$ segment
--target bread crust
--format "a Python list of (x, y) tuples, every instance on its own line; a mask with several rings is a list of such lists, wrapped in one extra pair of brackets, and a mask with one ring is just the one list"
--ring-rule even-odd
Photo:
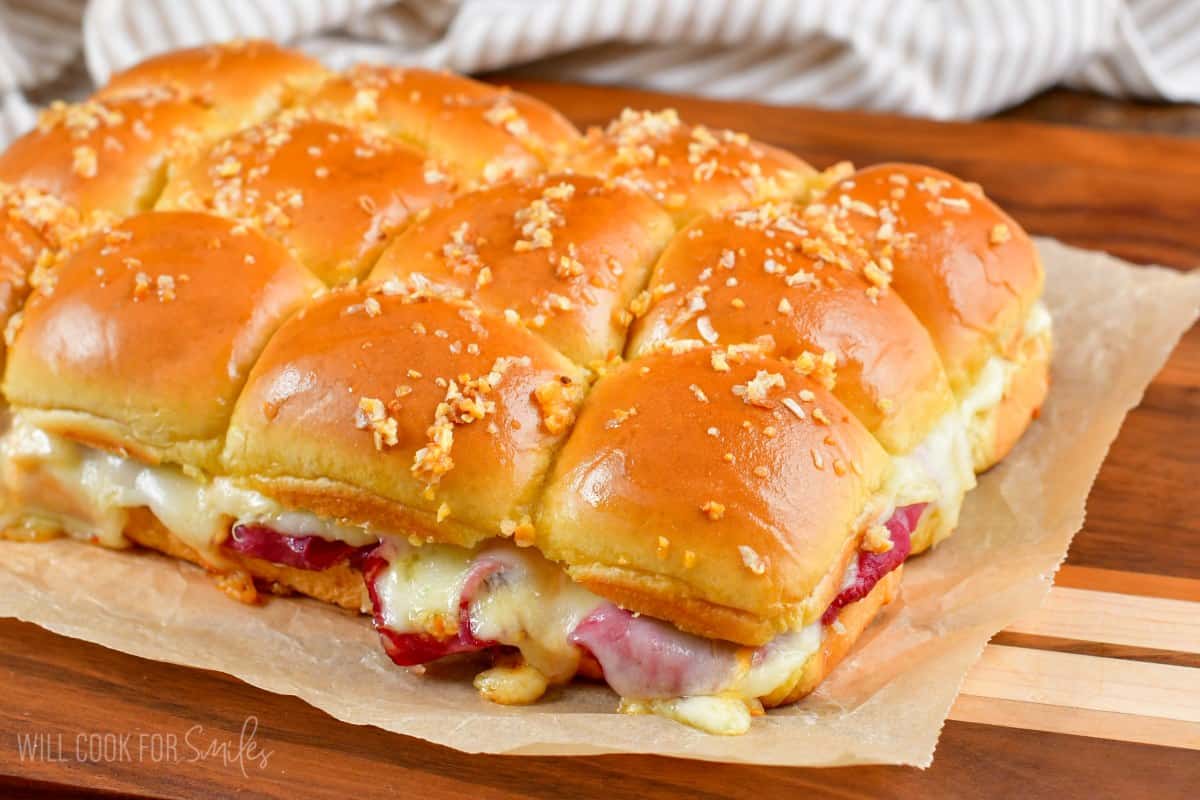
[(939, 352), (954, 391), (960, 396), (973, 382), (991, 355), (1007, 352), (1021, 332), (1021, 326), (1042, 290), (1044, 274), (1036, 249), (1022, 227), (984, 196), (980, 188), (932, 167), (908, 164), (886, 163), (865, 168), (834, 184), (807, 213), (818, 218), (832, 218), (843, 228), (849, 227), (861, 237), (862, 244), (891, 275), (891, 288), (901, 296), (927, 328)]
[(108, 83), (96, 93), (96, 97), (107, 98), (131, 91), (173, 86), (183, 88), (219, 113), (230, 125), (239, 127), (260, 120), (286, 106), (299, 94), (311, 89), (327, 76), (327, 72), (319, 62), (295, 50), (288, 49), (266, 40), (240, 40), (172, 51), (143, 61), (111, 77)]
[(297, 260), (330, 285), (364, 277), (392, 235), (407, 224), (412, 215), (451, 196), (455, 188), (453, 181), (428, 156), (407, 145), (296, 111), (240, 131), (219, 142), (170, 180), (156, 206), (160, 209), (185, 209), (205, 211), (248, 222), (282, 243)]
[(94, 98), (78, 104), (54, 103), (40, 116), (38, 126), (15, 141), (0, 156), (0, 181), (52, 194), (83, 213), (102, 212), (125, 216), (151, 208), (166, 179), (168, 164), (174, 158), (184, 158), (204, 142), (231, 129), (203, 100), (178, 88), (160, 87), (119, 93), (103, 99)]

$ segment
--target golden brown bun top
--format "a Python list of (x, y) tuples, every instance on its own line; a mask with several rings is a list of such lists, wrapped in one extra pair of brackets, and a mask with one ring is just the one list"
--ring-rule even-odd
[(41, 114), (37, 127), (17, 140), (0, 157), (0, 180), (54, 195), (85, 213), (103, 211), (125, 216), (151, 207), (165, 179), (168, 158), (195, 147), (207, 135), (222, 130), (219, 121), (200, 99), (169, 88), (135, 91), (70, 105), (57, 102)]
[(284, 106), (299, 92), (310, 90), (328, 74), (319, 62), (301, 53), (264, 40), (240, 40), (174, 51), (150, 58), (111, 77), (109, 83), (97, 93), (97, 97), (106, 97), (129, 90), (173, 85), (181, 87), (198, 97), (233, 124), (242, 125), (262, 119)]
[[(538, 547), (571, 568), (610, 567), (625, 577), (587, 584), (594, 592), (639, 577), (659, 590), (651, 592), (659, 599), (673, 596), (678, 606), (697, 599), (766, 619), (787, 615), (788, 607), (806, 599), (864, 525), (861, 520), (883, 478), (889, 459), (873, 437), (821, 384), (792, 370), (786, 363), (754, 353), (703, 347), (680, 353), (658, 352), (625, 364), (597, 381), (554, 468), (538, 517)], [(678, 623), (672, 610), (659, 604), (653, 613)]]
[(362, 277), (381, 251), (389, 235), (403, 226), (413, 213), (449, 196), (455, 187), (442, 168), (409, 145), (300, 113), (286, 112), (275, 120), (241, 131), (220, 142), (169, 182), (157, 207), (204, 210), (247, 221), (283, 243), (308, 268), (331, 285)]
[(672, 108), (657, 112), (625, 110), (604, 129), (592, 128), (568, 164), (576, 171), (617, 180), (646, 193), (669, 210), (680, 228), (698, 215), (742, 208), (765, 201), (789, 199), (804, 195), (813, 168), (788, 152), (752, 140), (744, 134), (683, 123)]
[(1043, 271), (1034, 245), (1022, 228), (987, 198), (977, 186), (930, 167), (906, 164), (880, 164), (857, 172), (832, 186), (821, 202), (809, 208), (811, 215), (832, 215), (839, 223), (852, 225), (884, 268), (892, 267), (892, 286), (930, 331), (956, 392), (968, 386), (989, 355), (997, 351), (1007, 352), (1017, 340), (1027, 313), (1042, 291)]
[(919, 442), (942, 415), (954, 407), (954, 399), (938, 355), (926, 330), (898, 296), (868, 279), (879, 267), (807, 226), (798, 211), (786, 203), (699, 219), (678, 234), (656, 265), (649, 291), (651, 306), (635, 327), (629, 350), (635, 357), (670, 339), (702, 340), (722, 345), (745, 344), (770, 336), (774, 356), (797, 361), (797, 367), (826, 385), (891, 452), (905, 453)]
[[(470, 306), (439, 300), (419, 301), (373, 289), (333, 291), (288, 322), (273, 339), (256, 366), (234, 413), (225, 454), (226, 469), (271, 493), (285, 497), (290, 483), (309, 484), (303, 506), (408, 533), (463, 545), (508, 532), (529, 513), (533, 499), (558, 444), (568, 430), (583, 389), (581, 371), (536, 336)], [(388, 514), (370, 500), (387, 500)]]
[[(249, 228), (215, 216), (188, 212), (147, 212), (94, 235), (47, 272), (27, 304), (9, 356), (4, 391), (14, 406), (82, 413), (61, 432), (151, 461), (166, 459), (213, 470), (227, 421), (245, 377), (275, 327), (322, 286), (277, 244)], [(97, 423), (77, 427), (82, 415)]]
[(306, 102), (321, 114), (342, 114), (357, 122), (379, 126), (390, 135), (411, 141), (438, 159), (454, 165), (465, 182), (495, 182), (512, 177), (533, 174), (560, 157), (577, 140), (579, 133), (560, 113), (540, 101), (510, 89), (495, 87), (449, 73), (422, 69), (360, 65), (329, 80)]
[(0, 184), (0, 324), (5, 323), (19, 308), (27, 293), (30, 274), (42, 259), (49, 257), (71, 237), (80, 225), (76, 212), (51, 196), (35, 190)]
[(630, 316), (625, 308), (644, 284), (653, 262), (674, 231), (669, 216), (646, 196), (584, 176), (550, 175), (504, 183), (461, 196), (413, 225), (389, 246), (370, 276), (376, 283), (398, 277), (404, 284), (419, 288), (428, 284), (453, 291), (528, 327), (582, 365), (620, 352)]

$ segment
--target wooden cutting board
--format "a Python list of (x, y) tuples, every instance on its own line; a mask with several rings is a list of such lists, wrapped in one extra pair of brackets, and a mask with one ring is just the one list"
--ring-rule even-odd
[[(151, 662), (60, 637), (23, 623), (0, 620), (0, 794), (33, 795), (128, 793), (149, 797), (225, 796), (239, 792), (249, 797), (600, 797), (613, 798), (837, 795), (842, 797), (909, 796), (1195, 797), (1200, 783), (1200, 351), (1200, 328), (1190, 331), (1125, 424), (1090, 496), (1088, 518), (1042, 611), (998, 635), (969, 676), (942, 736), (932, 769), (864, 767), (818, 770), (745, 767), (630, 756), (557, 759), (466, 755), (383, 731), (340, 724), (294, 698), (266, 694), (223, 675)], [(635, 91), (524, 83), (518, 87), (546, 99), (582, 126), (602, 123), (626, 107), (675, 107), (690, 121), (740, 129), (824, 167), (836, 161), (916, 160), (936, 165), (980, 183), (1030, 231), (1138, 261), (1189, 269), (1200, 262), (1200, 141), (1118, 134), (1016, 122), (948, 124), (872, 115), (698, 100)], [(255, 719), (254, 748), (235, 756), (248, 717)], [(29, 759), (30, 735), (42, 735), (40, 757)], [(174, 736), (177, 758), (166, 749)]]

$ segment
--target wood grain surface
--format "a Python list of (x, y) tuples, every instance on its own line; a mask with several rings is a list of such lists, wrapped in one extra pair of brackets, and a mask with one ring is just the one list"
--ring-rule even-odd
[[(294, 698), (267, 694), (220, 674), (156, 663), (63, 638), (22, 622), (0, 620), (0, 796), (292, 797), (603, 797), (607, 798), (728, 797), (1195, 797), (1200, 781), (1200, 555), (1200, 329), (1192, 329), (1126, 421), (1090, 497), (1087, 519), (1043, 612), (998, 635), (968, 678), (929, 770), (868, 766), (815, 771), (705, 764), (651, 757), (532, 758), (467, 755), (383, 731), (340, 724)], [(891, 159), (923, 160), (979, 182), (1030, 231), (1138, 261), (1189, 269), (1200, 262), (1200, 141), (1077, 129), (1019, 121), (949, 124), (880, 116), (704, 101), (632, 91), (527, 83), (519, 87), (549, 100), (580, 125), (602, 123), (626, 106), (675, 106), (690, 121), (741, 129), (823, 166), (846, 159), (862, 164)], [(103, 733), (131, 734), (115, 759), (77, 760), (80, 738)], [(22, 757), (20, 737), (36, 734), (49, 746), (36, 758)], [(175, 736), (178, 759), (154, 763), (154, 748)], [(256, 721), (252, 748), (237, 756), (248, 718)]]

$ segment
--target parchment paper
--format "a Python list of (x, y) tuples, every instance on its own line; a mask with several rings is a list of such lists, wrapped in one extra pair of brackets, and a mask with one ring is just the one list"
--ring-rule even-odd
[(771, 712), (742, 737), (714, 737), (657, 717), (616, 715), (616, 696), (598, 685), (574, 685), (556, 691), (533, 707), (508, 708), (481, 701), (468, 681), (410, 674), (388, 662), (368, 621), (308, 600), (273, 599), (263, 607), (245, 607), (224, 597), (199, 570), (150, 553), (117, 553), (65, 540), (41, 544), (0, 542), (0, 614), (30, 621), (50, 630), (144, 657), (225, 672), (266, 690), (295, 695), (347, 723), (369, 724), (470, 752), (543, 754), (649, 753), (720, 761), (783, 765), (840, 765), (856, 763), (930, 764), (937, 738), (963, 678), (992, 634), (1039, 606), (1075, 532), (1082, 526), (1086, 496), (1118, 427), (1200, 309), (1200, 275), (1127, 265), (1112, 258), (1040, 240), (1048, 275), (1046, 298), (1054, 319), (1056, 347), (1052, 390), (1043, 414), (1006, 461), (987, 474), (969, 497), (956, 536), (907, 566), (901, 596), (864, 635), (851, 657), (810, 697), (796, 706)]

